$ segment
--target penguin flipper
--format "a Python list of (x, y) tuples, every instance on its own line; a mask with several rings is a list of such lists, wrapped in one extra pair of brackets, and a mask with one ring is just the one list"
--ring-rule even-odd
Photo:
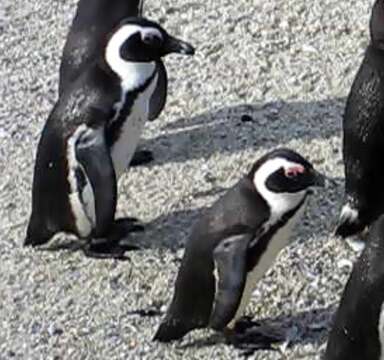
[(253, 238), (252, 234), (248, 233), (229, 237), (222, 241), (214, 250), (214, 261), (218, 279), (217, 283), (214, 306), (210, 320), (210, 325), (214, 330), (223, 330), (229, 322), (233, 319), (239, 306), (246, 281), (246, 277), (247, 251), (249, 244)]
[(167, 97), (168, 79), (167, 72), (164, 64), (161, 60), (157, 62), (158, 72), (158, 78), (156, 86), (149, 103), (149, 120), (152, 121), (156, 119), (159, 116), (165, 105)]
[(93, 128), (88, 127), (80, 134), (75, 146), (76, 156), (77, 159), (83, 167), (90, 181), (93, 191), (95, 204), (96, 224), (92, 235), (97, 238), (100, 237), (105, 237), (113, 224), (114, 220), (117, 198), (117, 190), (116, 177), (111, 158), (104, 134), (104, 127)]

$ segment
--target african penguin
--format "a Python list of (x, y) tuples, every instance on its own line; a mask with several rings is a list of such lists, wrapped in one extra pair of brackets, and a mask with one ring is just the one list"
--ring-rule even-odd
[[(221, 331), (232, 344), (239, 346), (247, 336), (236, 333), (236, 322), (242, 315), (250, 299), (254, 287), (266, 271), (270, 268), (281, 249), (288, 244), (291, 231), (296, 225), (304, 210), (307, 197), (312, 186), (323, 185), (324, 179), (307, 160), (295, 152), (288, 149), (278, 149), (261, 157), (254, 165), (249, 173), (242, 178), (205, 212), (195, 225), (187, 242), (183, 259), (176, 281), (173, 299), (165, 317), (155, 336), (155, 340), (166, 342), (181, 338), (192, 329), (206, 327)], [(269, 347), (268, 339), (263, 339), (264, 346)]]
[(384, 181), (384, 168), (382, 164), (382, 155), (384, 151), (384, 143), (382, 139), (382, 134), (384, 130), (384, 0), (377, 0), (373, 7), (370, 22), (371, 41), (366, 50), (364, 58), (353, 84), (347, 100), (343, 123), (343, 154), (345, 170), (345, 203), (342, 209), (338, 226), (335, 233), (343, 238), (359, 234), (377, 218), (384, 210), (384, 193), (381, 188)]
[[(125, 18), (143, 16), (143, 6), (144, 0), (80, 0), (78, 4), (76, 13), (69, 31), (63, 52), (60, 66), (59, 89), (60, 96), (68, 86), (74, 82), (87, 67), (91, 63), (102, 54), (105, 44), (102, 40)], [(157, 70), (157, 80), (156, 87), (151, 97), (148, 116), (148, 120), (154, 120), (159, 116), (165, 105), (167, 94), (167, 85), (168, 81), (166, 69), (162, 60), (157, 58), (156, 62)], [(152, 153), (147, 150), (138, 150), (135, 154), (130, 164), (131, 166), (140, 165), (147, 163), (153, 159)]]
[(334, 321), (333, 327), (330, 333), (324, 360), (384, 360), (384, 240), (384, 215), (381, 215), (370, 228), (366, 246), (360, 257), (355, 264), (342, 296)]
[(34, 175), (32, 195), (32, 212), (24, 245), (35, 245), (46, 243), (55, 233), (63, 231), (73, 233), (82, 238), (93, 238), (86, 250), (87, 255), (101, 257), (116, 256), (121, 257), (123, 250), (115, 242), (130, 229), (136, 228), (131, 219), (114, 221), (117, 193), (117, 180), (129, 163), (138, 143), (143, 126), (148, 114), (150, 98), (155, 90), (158, 76), (157, 60), (170, 53), (193, 54), (194, 50), (191, 45), (173, 37), (157, 24), (143, 18), (127, 18), (116, 28), (107, 42), (103, 54), (95, 61), (63, 92), (50, 115), (44, 128), (38, 147)]

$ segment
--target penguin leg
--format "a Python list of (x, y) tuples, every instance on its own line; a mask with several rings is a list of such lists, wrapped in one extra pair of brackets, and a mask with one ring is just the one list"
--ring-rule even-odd
[(129, 218), (116, 219), (112, 225), (107, 237), (92, 238), (84, 247), (84, 252), (86, 256), (98, 259), (104, 259), (113, 258), (121, 260), (128, 260), (129, 258), (124, 255), (126, 251), (138, 250), (142, 248), (138, 245), (122, 242), (123, 239), (127, 238), (130, 233), (137, 232), (143, 232), (144, 228), (142, 224), (139, 223), (137, 219), (128, 217)]
[(128, 246), (123, 246), (119, 245), (119, 240), (134, 229), (138, 229), (140, 225), (136, 225), (136, 219), (130, 218), (126, 220), (114, 220), (117, 200), (117, 183), (112, 161), (105, 139), (103, 126), (97, 129), (86, 127), (77, 140), (75, 145), (76, 157), (79, 162), (82, 166), (92, 186), (94, 197), (95, 215), (96, 217), (91, 239), (84, 249), (85, 255), (96, 258), (112, 258), (123, 259)]
[(224, 331), (224, 335), (227, 342), (232, 345), (237, 349), (244, 350), (246, 355), (250, 355), (257, 350), (275, 350), (274, 345), (282, 343), (286, 340), (286, 336), (285, 332), (279, 330), (271, 327), (268, 327), (252, 320), (248, 317), (243, 317), (237, 321), (233, 329), (226, 328)]
[(154, 159), (153, 153), (149, 150), (139, 150), (135, 152), (129, 165), (129, 167), (132, 167), (144, 165), (149, 163), (153, 161)]

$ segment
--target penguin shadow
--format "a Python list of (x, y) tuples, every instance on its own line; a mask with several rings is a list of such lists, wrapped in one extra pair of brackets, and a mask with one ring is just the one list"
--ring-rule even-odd
[[(326, 340), (332, 324), (334, 314), (337, 309), (337, 305), (332, 305), (326, 308), (314, 309), (306, 311), (293, 315), (283, 315), (272, 318), (253, 319), (263, 328), (285, 332), (287, 345), (290, 349), (297, 345), (314, 345), (319, 346), (323, 344)], [(224, 337), (219, 333), (213, 333), (213, 334), (188, 341), (177, 348), (184, 349), (196, 347), (208, 347), (226, 343)]]
[(335, 98), (309, 102), (293, 102), (279, 101), (260, 104), (242, 104), (234, 106), (220, 108), (188, 118), (181, 118), (162, 127), (160, 135), (144, 142), (143, 146), (156, 154), (155, 161), (145, 166), (160, 165), (166, 163), (172, 163), (183, 162), (194, 159), (208, 158), (215, 154), (236, 153), (248, 149), (270, 149), (286, 145), (290, 140), (298, 139), (307, 143), (315, 139), (328, 139), (341, 133), (341, 117), (344, 110), (345, 98)]
[(138, 240), (144, 248), (154, 249), (155, 248), (165, 248), (174, 252), (184, 247), (185, 241), (189, 236), (192, 228), (198, 219), (203, 215), (206, 210), (213, 202), (217, 198), (223, 194), (229, 189), (219, 186), (214, 185), (210, 190), (194, 192), (192, 195), (195, 199), (209, 197), (213, 199), (207, 207), (203, 207), (192, 209), (180, 210), (164, 214), (145, 224), (145, 232), (140, 234)]
[(205, 208), (200, 208), (200, 209), (177, 211), (169, 214), (165, 214), (157, 218), (148, 224), (146, 226), (146, 230), (139, 240), (141, 243), (143, 248), (151, 249), (158, 248), (165, 248), (174, 252), (184, 247), (185, 242), (189, 235), (192, 227), (197, 220), (201, 215)]

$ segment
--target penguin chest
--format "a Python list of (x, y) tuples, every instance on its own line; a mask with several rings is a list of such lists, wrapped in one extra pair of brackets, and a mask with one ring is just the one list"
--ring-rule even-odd
[(277, 230), (270, 240), (266, 249), (260, 257), (258, 262), (254, 268), (248, 273), (240, 304), (235, 316), (228, 326), (229, 327), (233, 327), (236, 321), (243, 316), (245, 310), (251, 298), (253, 292), (258, 282), (273, 264), (277, 256), (284, 247), (289, 244), (290, 237), (293, 229), (304, 213), (305, 205), (303, 204), (299, 210), (293, 215), (285, 225)]
[[(124, 171), (128, 168), (138, 144), (146, 121), (147, 121), (149, 114), (149, 101), (154, 91), (157, 79), (156, 75), (153, 80), (143, 92), (139, 93), (133, 101), (130, 110), (120, 126), (116, 139), (111, 147), (111, 155), (116, 175), (118, 179)], [(119, 103), (115, 107), (125, 106)], [(117, 109), (117, 113), (121, 110)]]

